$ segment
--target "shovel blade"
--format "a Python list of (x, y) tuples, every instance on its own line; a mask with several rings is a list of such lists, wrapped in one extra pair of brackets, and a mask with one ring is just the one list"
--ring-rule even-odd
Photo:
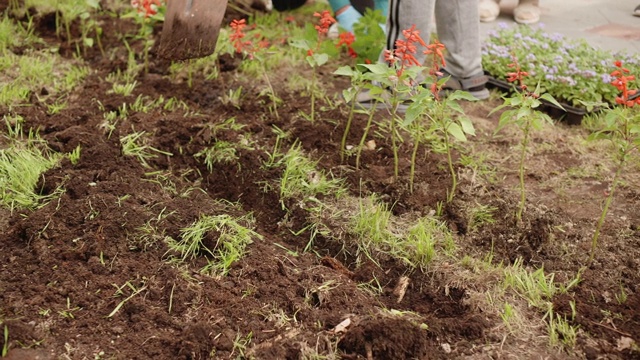
[(182, 60), (207, 56), (214, 53), (221, 24), (227, 5), (227, 0), (168, 0), (166, 13), (160, 40), (157, 50), (157, 55), (163, 58), (171, 60)]

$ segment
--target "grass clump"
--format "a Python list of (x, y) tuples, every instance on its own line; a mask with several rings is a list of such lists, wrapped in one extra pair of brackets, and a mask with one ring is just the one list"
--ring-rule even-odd
[(301, 148), (300, 143), (292, 147), (282, 158), (280, 162), (284, 169), (280, 181), (280, 198), (283, 208), (286, 208), (284, 202), (290, 199), (303, 199), (314, 198), (318, 196), (329, 196), (340, 197), (346, 193), (342, 180), (333, 178), (328, 178), (327, 175), (317, 169), (317, 163), (306, 157)]
[[(202, 257), (206, 259), (206, 264), (199, 272), (212, 275), (224, 276), (228, 274), (232, 265), (244, 257), (247, 252), (246, 247), (253, 242), (254, 237), (259, 239), (263, 237), (250, 228), (254, 221), (250, 215), (235, 218), (227, 214), (219, 215), (203, 215), (188, 227), (182, 229), (179, 242), (168, 237), (168, 247), (179, 255), (170, 259), (171, 262), (180, 263)], [(242, 223), (249, 224), (246, 226)]]
[(5, 121), (9, 131), (7, 147), (0, 149), (0, 203), (12, 211), (19, 209), (34, 209), (44, 205), (46, 201), (59, 195), (60, 191), (56, 191), (48, 195), (41, 195), (36, 188), (43, 173), (57, 165), (63, 156), (49, 150), (36, 132), (30, 130), (26, 136), (22, 132), (22, 118), (10, 119), (5, 116)]

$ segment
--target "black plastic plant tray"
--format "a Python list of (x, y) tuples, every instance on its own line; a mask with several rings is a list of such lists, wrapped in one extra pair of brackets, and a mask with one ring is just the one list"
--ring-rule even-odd
[[(541, 101), (543, 104), (541, 110), (548, 114), (552, 118), (562, 121), (570, 125), (580, 125), (584, 116), (591, 113), (585, 109), (572, 106), (565, 103), (559, 102), (562, 108), (559, 107), (543, 99)], [(513, 84), (502, 80), (497, 79), (489, 75), (488, 87), (498, 89), (503, 92), (508, 93), (514, 92)]]

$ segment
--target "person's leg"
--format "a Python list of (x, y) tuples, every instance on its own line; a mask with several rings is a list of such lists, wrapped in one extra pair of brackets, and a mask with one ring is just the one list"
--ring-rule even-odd
[(478, 14), (478, 0), (436, 0), (435, 13), (437, 25), (437, 32), (440, 42), (444, 44), (447, 50), (445, 58), (447, 64), (446, 68), (449, 73), (460, 78), (464, 78), (483, 73), (481, 62), (481, 47)]
[(518, 6), (514, 10), (514, 17), (515, 21), (521, 24), (530, 24), (537, 23), (540, 19), (540, 15), (539, 0), (520, 0)]
[(485, 88), (488, 78), (484, 74), (482, 66), (478, 5), (478, 0), (436, 0), (435, 11), (438, 39), (446, 47), (445, 59), (446, 63), (445, 72), (452, 75), (444, 86), (446, 90), (466, 90), (478, 99), (485, 99), (489, 97), (489, 91)]

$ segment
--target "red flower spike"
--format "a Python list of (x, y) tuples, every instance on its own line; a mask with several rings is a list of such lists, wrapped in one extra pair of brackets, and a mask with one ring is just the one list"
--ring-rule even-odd
[(347, 47), (347, 51), (349, 56), (353, 58), (357, 58), (357, 54), (351, 45), (352, 45), (355, 40), (355, 35), (350, 32), (344, 32), (339, 35), (339, 41), (336, 46), (339, 48), (343, 45)]
[(316, 25), (315, 28), (317, 31), (319, 35), (327, 34), (329, 28), (332, 24), (336, 22), (337, 21), (333, 18), (328, 10), (323, 10), (321, 14), (317, 12), (313, 14), (313, 16), (321, 18), (319, 20), (319, 25)]
[(637, 90), (633, 89), (628, 89), (628, 82), (635, 80), (635, 75), (625, 75), (631, 71), (621, 66), (623, 65), (622, 61), (618, 60), (613, 63), (620, 70), (615, 70), (611, 72), (611, 76), (616, 77), (610, 83), (615, 87), (622, 93), (621, 96), (615, 98), (616, 104), (623, 105), (627, 107), (632, 107), (636, 105), (640, 105), (640, 98), (633, 100), (629, 100), (629, 97), (636, 94)]
[(239, 20), (233, 19), (230, 25), (233, 31), (230, 36), (230, 39), (237, 53), (241, 53), (244, 51), (248, 52), (251, 42), (242, 40), (246, 35), (243, 30), (246, 26), (246, 20), (244, 19)]
[(144, 18), (157, 14), (158, 6), (159, 8), (162, 4), (161, 0), (131, 0), (131, 5), (136, 8), (138, 12), (144, 14)]

